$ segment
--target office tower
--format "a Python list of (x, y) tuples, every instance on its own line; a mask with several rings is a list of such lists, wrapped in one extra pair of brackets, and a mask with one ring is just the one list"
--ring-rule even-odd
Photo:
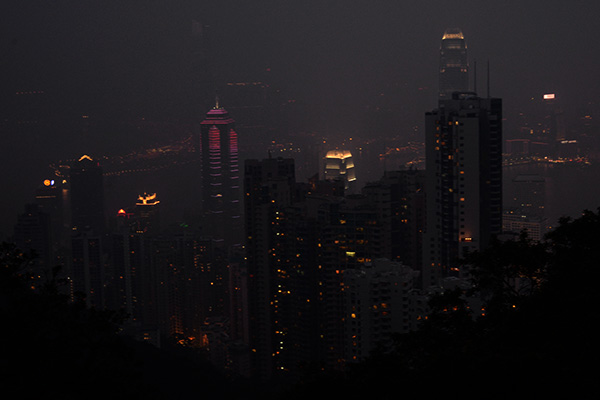
[(83, 155), (79, 160), (71, 165), (69, 178), (70, 184), (71, 220), (73, 233), (89, 230), (97, 235), (102, 235), (105, 231), (104, 200), (104, 189), (102, 169), (99, 163), (87, 155)]
[(143, 195), (139, 195), (135, 205), (135, 221), (136, 225), (135, 229), (144, 233), (152, 233), (157, 234), (160, 230), (160, 217), (159, 206), (160, 202), (157, 198), (156, 192), (151, 194), (145, 193)]
[(464, 92), (469, 91), (468, 74), (467, 47), (463, 33), (460, 29), (454, 28), (445, 30), (442, 40), (440, 48), (439, 92), (440, 99), (451, 99), (453, 91)]
[(220, 106), (217, 99), (216, 105), (207, 114), (201, 125), (202, 188), (202, 206), (205, 218), (206, 233), (212, 236), (225, 246), (241, 244), (243, 235), (243, 222), (241, 218), (240, 194), (240, 175), (238, 161), (238, 138), (235, 129), (235, 122), (226, 110)]
[(502, 99), (477, 97), (474, 93), (462, 93), (454, 93), (452, 99), (439, 101), (438, 108), (426, 114), (426, 194), (427, 218), (424, 247), (423, 283), (425, 287), (439, 283), (442, 277), (459, 273), (459, 259), (469, 250), (480, 250), (488, 245), (492, 236), (501, 233), (502, 203)]
[(72, 257), (70, 275), (74, 292), (78, 292), (82, 294), (88, 306), (93, 306), (99, 308), (105, 307), (105, 269), (103, 253), (103, 237), (105, 233), (104, 198), (104, 190), (102, 170), (99, 163), (87, 155), (84, 155), (70, 166), (69, 178), (71, 214), (71, 253)]
[(332, 150), (327, 152), (325, 160), (325, 167), (324, 176), (326, 180), (340, 180), (344, 182), (345, 189), (350, 192), (351, 192), (354, 187), (356, 180), (355, 168), (351, 152), (347, 150)]

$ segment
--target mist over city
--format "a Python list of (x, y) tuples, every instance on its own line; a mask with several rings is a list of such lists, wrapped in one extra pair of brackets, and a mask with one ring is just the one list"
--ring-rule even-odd
[(599, 396), (598, 380), (586, 364), (599, 356), (592, 328), (598, 319), (596, 288), (600, 211), (600, 40), (600, 3), (589, 1), (440, 1), (408, 2), (381, 0), (136, 1), (29, 1), (1, 5), (0, 48), (0, 160), (5, 192), (0, 198), (1, 314), (7, 325), (2, 335), (2, 381), (13, 395), (29, 380), (31, 394), (58, 393), (67, 398), (86, 395), (182, 399), (215, 396), (236, 399), (295, 399), (309, 396), (395, 398), (401, 396), (518, 399), (557, 393), (583, 399)]

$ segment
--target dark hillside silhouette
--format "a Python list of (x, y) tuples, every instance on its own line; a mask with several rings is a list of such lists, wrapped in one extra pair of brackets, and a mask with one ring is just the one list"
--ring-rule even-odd
[[(586, 210), (578, 219), (564, 218), (542, 243), (534, 243), (523, 234), (519, 239), (502, 242), (496, 241), (490, 249), (469, 255), (463, 262), (471, 266), (473, 289), (468, 291), (448, 291), (431, 300), (431, 314), (418, 331), (398, 337), (398, 345), (393, 354), (378, 354), (350, 369), (348, 373), (330, 376), (325, 379), (312, 376), (290, 393), (288, 398), (306, 398), (323, 385), (341, 398), (397, 398), (399, 394), (454, 399), (524, 399), (544, 397), (590, 399), (598, 398), (600, 390), (596, 367), (592, 367), (600, 354), (596, 328), (600, 321), (598, 306), (600, 299), (597, 283), (600, 276), (600, 214)], [(476, 311), (469, 308), (467, 298), (479, 294), (484, 300), (484, 316), (474, 317)], [(516, 290), (514, 283), (518, 278), (521, 286)]]
[(21, 253), (10, 244), (2, 244), (0, 252), (0, 320), (2, 324), (0, 340), (0, 395), (6, 398), (25, 397), (29, 398), (40, 397), (48, 398), (57, 395), (61, 398), (120, 398), (177, 399), (200, 393), (210, 396), (219, 395), (225, 398), (234, 398), (233, 390), (222, 375), (211, 367), (201, 357), (196, 357), (185, 349), (165, 351), (129, 338), (119, 333), (124, 316), (120, 312), (89, 309), (81, 299), (73, 302), (60, 292), (61, 280), (57, 278), (58, 268), (51, 272), (47, 281), (35, 290), (31, 289), (31, 281), (27, 273), (30, 257)]

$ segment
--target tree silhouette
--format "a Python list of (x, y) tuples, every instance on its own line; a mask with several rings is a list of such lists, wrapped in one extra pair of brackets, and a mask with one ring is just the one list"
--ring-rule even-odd
[(226, 398), (233, 398), (234, 388), (228, 386), (221, 374), (201, 361), (167, 352), (147, 344), (135, 341), (120, 333), (123, 315), (116, 311), (87, 308), (84, 301), (80, 299), (73, 300), (61, 293), (58, 267), (49, 271), (47, 280), (34, 286), (28, 269), (31, 265), (31, 256), (22, 253), (11, 244), (3, 243), (0, 247), (0, 319), (2, 326), (0, 333), (0, 395), (4, 398), (26, 397), (31, 399), (37, 396), (48, 398), (58, 394), (62, 398), (127, 398), (168, 399), (188, 398), (193, 394), (204, 394), (211, 397), (219, 393)]
[[(600, 354), (596, 327), (600, 325), (600, 291), (596, 288), (600, 271), (600, 214), (585, 210), (578, 219), (561, 219), (559, 225), (540, 243), (533, 242), (524, 235), (515, 240), (496, 241), (486, 250), (468, 255), (463, 262), (470, 267), (472, 290), (450, 290), (431, 299), (430, 306), (432, 311), (417, 331), (398, 336), (396, 351), (386, 354), (378, 354), (348, 370), (343, 378), (311, 382), (294, 390), (287, 398), (305, 398), (316, 393), (311, 388), (330, 383), (340, 397), (361, 398), (377, 394), (376, 398), (397, 398), (401, 396), (439, 397), (447, 399), (496, 399), (565, 398), (594, 399), (600, 397), (600, 391), (595, 364)], [(468, 306), (469, 296), (479, 296), (485, 308), (485, 315), (474, 313)]]

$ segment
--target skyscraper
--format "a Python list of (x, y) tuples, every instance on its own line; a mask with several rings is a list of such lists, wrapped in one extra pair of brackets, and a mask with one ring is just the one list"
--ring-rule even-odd
[(469, 90), (468, 73), (467, 46), (462, 31), (457, 28), (445, 30), (440, 47), (439, 95), (440, 99), (451, 99), (453, 91), (464, 92)]
[(254, 160), (246, 160), (244, 177), (245, 199), (244, 203), (245, 211), (246, 252), (248, 271), (248, 292), (253, 294), (249, 297), (249, 343), (251, 350), (253, 374), (263, 379), (270, 379), (275, 363), (273, 354), (277, 351), (274, 347), (273, 328), (273, 271), (276, 271), (273, 254), (275, 248), (274, 243), (277, 238), (273, 228), (280, 209), (292, 204), (295, 182), (295, 172), (293, 159), (270, 158), (262, 161)]
[(325, 159), (325, 169), (324, 174), (326, 180), (334, 180), (338, 179), (344, 182), (345, 189), (351, 192), (356, 182), (355, 168), (351, 152), (347, 150), (332, 150), (327, 152)]
[(70, 168), (70, 193), (72, 230), (71, 243), (72, 261), (70, 273), (74, 291), (79, 292), (84, 296), (87, 306), (105, 307), (105, 266), (103, 260), (103, 238), (106, 231), (105, 223), (103, 174), (99, 163), (87, 155), (83, 155)]
[(242, 227), (240, 200), (240, 175), (238, 161), (238, 137), (235, 129), (235, 122), (226, 110), (220, 106), (217, 99), (216, 105), (207, 114), (201, 126), (202, 190), (202, 206), (206, 221), (207, 234), (213, 235), (214, 239), (227, 245), (237, 244), (241, 243)]
[(99, 163), (87, 155), (84, 155), (70, 167), (70, 193), (72, 229), (75, 233), (89, 230), (98, 235), (102, 235), (105, 230), (103, 174)]
[(438, 283), (440, 279), (451, 274), (458, 274), (458, 260), (468, 250), (480, 250), (488, 245), (492, 236), (501, 233), (502, 202), (502, 101), (497, 98), (481, 98), (473, 93), (454, 93), (451, 100), (440, 100), (438, 108), (426, 114), (426, 196), (427, 218), (424, 242), (423, 283), (425, 287)]
[(160, 219), (159, 206), (160, 202), (157, 198), (156, 192), (151, 194), (145, 193), (143, 195), (139, 195), (135, 207), (135, 216), (136, 230), (145, 232), (146, 233), (156, 233), (160, 231)]

